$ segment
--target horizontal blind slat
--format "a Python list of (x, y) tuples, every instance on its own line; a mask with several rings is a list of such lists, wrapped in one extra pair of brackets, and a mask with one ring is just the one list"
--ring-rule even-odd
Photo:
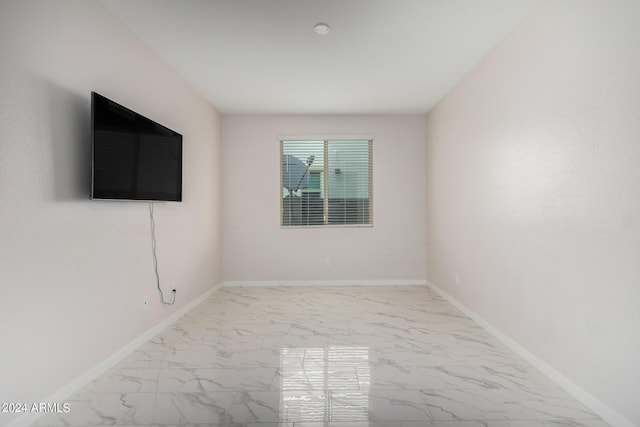
[(372, 224), (372, 191), (371, 187), (372, 177), (371, 141), (361, 140), (292, 141), (281, 141), (283, 194), (281, 220), (282, 226), (299, 225), (307, 226), (320, 225), (365, 225)]

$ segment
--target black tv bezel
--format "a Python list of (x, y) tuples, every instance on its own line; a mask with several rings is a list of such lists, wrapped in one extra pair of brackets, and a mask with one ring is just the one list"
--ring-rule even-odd
[[(182, 142), (183, 135), (169, 128), (164, 125), (153, 120), (99, 93), (92, 91), (91, 94), (91, 181), (90, 200), (144, 202), (183, 202), (182, 187), (183, 179), (182, 175), (183, 165), (183, 146)], [(160, 197), (156, 198), (148, 197), (104, 197), (95, 195), (95, 131), (96, 97), (99, 97), (129, 112), (138, 118), (143, 120), (156, 127), (160, 127), (173, 135), (180, 138), (179, 144), (180, 148), (180, 157), (178, 174), (179, 182), (179, 190), (176, 194), (177, 197)]]

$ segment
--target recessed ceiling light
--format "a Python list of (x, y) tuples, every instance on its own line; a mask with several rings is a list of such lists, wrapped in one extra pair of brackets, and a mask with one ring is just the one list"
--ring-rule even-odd
[(314, 26), (314, 30), (317, 34), (322, 35), (327, 35), (330, 29), (329, 25), (328, 25), (324, 23), (319, 23)]

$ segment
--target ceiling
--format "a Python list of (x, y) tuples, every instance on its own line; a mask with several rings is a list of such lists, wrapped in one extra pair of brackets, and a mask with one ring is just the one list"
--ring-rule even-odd
[[(223, 114), (408, 114), (426, 113), (472, 69), (474, 65), (530, 12), (540, 0), (168, 0), (101, 0), (105, 5), (142, 40), (217, 108)], [(330, 25), (330, 32), (322, 37), (313, 31), (314, 25), (321, 22)]]

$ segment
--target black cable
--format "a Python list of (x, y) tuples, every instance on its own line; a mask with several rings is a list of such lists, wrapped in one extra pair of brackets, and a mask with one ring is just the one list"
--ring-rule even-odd
[(149, 202), (150, 220), (151, 232), (152, 252), (154, 264), (154, 270), (157, 284), (157, 288), (160, 294), (162, 304), (168, 305), (172, 305), (175, 303), (176, 293), (175, 289), (172, 291), (173, 295), (173, 299), (170, 303), (165, 301), (163, 292), (160, 286), (160, 278), (158, 268), (158, 261), (156, 251), (157, 244), (155, 234), (154, 206), (153, 202)]

